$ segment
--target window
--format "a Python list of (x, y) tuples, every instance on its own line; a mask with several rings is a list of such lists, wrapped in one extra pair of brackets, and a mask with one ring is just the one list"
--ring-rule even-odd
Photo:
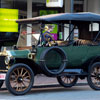
[(99, 31), (99, 24), (97, 23), (91, 23), (93, 24), (89, 24), (89, 29), (90, 33), (92, 31)]

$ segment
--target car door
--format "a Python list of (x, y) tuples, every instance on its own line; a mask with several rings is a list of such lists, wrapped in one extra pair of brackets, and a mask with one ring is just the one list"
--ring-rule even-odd
[(90, 58), (91, 58), (95, 57), (100, 56), (100, 45), (92, 45), (88, 46), (89, 50), (88, 48), (88, 53), (87, 57)]
[(70, 45), (72, 46), (63, 47), (64, 51), (65, 50), (68, 60), (68, 66), (81, 66), (87, 59), (88, 50), (88, 46), (87, 45), (75, 46)]

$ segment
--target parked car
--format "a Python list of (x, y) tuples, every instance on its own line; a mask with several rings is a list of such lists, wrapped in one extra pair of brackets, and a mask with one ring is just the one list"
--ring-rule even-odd
[[(17, 45), (13, 50), (6, 50), (6, 47), (0, 54), (0, 88), (5, 80), (7, 89), (13, 94), (16, 95), (21, 95), (25, 94), (32, 88), (34, 81), (34, 77), (38, 74), (44, 74), (49, 77), (56, 77), (60, 85), (64, 86), (65, 88), (74, 86), (77, 82), (78, 78), (83, 79), (87, 78), (88, 83), (91, 88), (95, 90), (100, 90), (100, 15), (92, 13), (72, 13), (74, 14), (67, 13), (64, 13), (60, 14), (56, 14), (39, 17), (26, 19), (20, 19), (15, 21), (25, 27), (23, 28), (21, 28), (20, 35), (18, 42), (19, 42), (20, 46)], [(58, 29), (63, 31), (66, 30), (65, 28), (69, 29), (69, 33), (68, 37), (66, 34), (68, 33), (61, 35), (65, 38), (62, 40), (54, 40), (52, 36), (48, 33), (44, 33), (45, 25), (47, 24), (54, 24), (58, 25)], [(34, 28), (34, 26), (38, 25), (40, 26), (37, 32), (40, 32), (40, 37), (37, 41), (35, 37), (33, 40), (34, 44), (30, 47), (24, 46), (23, 43), (24, 43), (26, 38), (25, 36), (26, 32), (25, 31), (29, 24), (31, 24), (30, 28)]]

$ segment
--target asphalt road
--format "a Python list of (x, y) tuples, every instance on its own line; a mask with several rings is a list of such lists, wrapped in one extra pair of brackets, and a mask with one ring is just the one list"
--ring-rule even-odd
[(70, 88), (66, 89), (62, 87), (58, 87), (42, 88), (35, 88), (35, 89), (33, 88), (30, 92), (25, 95), (21, 96), (15, 96), (11, 94), (6, 90), (4, 90), (0, 91), (0, 100), (100, 100), (100, 91), (95, 91), (89, 88), (91, 87), (88, 86), (77, 86)]
[[(40, 85), (40, 84), (44, 85), (48, 85), (46, 87), (41, 87), (35, 86), (35, 88), (32, 88), (30, 92), (25, 95), (21, 96), (15, 96), (8, 92), (8, 90), (4, 89), (6, 87), (4, 85), (2, 90), (0, 90), (0, 100), (100, 100), (100, 91), (95, 91), (91, 89), (88, 85), (84, 85), (80, 86), (79, 84), (79, 86), (75, 86), (71, 88), (64, 88), (59, 86), (55, 86), (54, 84), (58, 82), (55, 80), (57, 79), (51, 78), (45, 78), (44, 76), (42, 77), (36, 77), (35, 81), (36, 79), (35, 85)], [(87, 81), (81, 81), (82, 83)], [(50, 85), (48, 84), (52, 84), (54, 85)]]

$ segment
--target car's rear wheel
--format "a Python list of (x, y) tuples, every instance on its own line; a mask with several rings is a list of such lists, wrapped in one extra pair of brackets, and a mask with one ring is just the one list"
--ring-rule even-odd
[(0, 80), (0, 88), (1, 88), (4, 82), (3, 80)]
[(78, 79), (78, 77), (73, 75), (72, 76), (68, 76), (64, 75), (65, 76), (58, 76), (57, 79), (60, 85), (67, 88), (67, 87), (71, 87), (75, 85), (77, 83)]
[(92, 89), (96, 90), (100, 90), (100, 62), (98, 62), (94, 63), (91, 67), (90, 65), (89, 74), (87, 78), (88, 83)]
[(33, 85), (34, 79), (34, 74), (30, 67), (28, 65), (20, 63), (21, 64), (16, 64), (11, 67), (8, 71), (6, 77), (6, 86), (7, 88), (12, 94), (17, 95), (21, 95), (25, 94), (30, 90)]

